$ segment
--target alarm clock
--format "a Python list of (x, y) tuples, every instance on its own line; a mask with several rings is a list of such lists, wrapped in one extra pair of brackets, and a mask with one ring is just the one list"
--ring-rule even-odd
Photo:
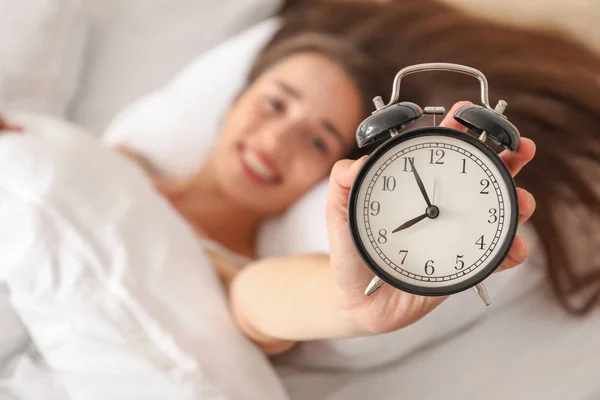
[[(428, 63), (410, 66), (399, 71), (394, 79), (391, 99), (387, 105), (379, 96), (374, 99), (376, 110), (357, 127), (356, 139), (359, 147), (381, 142), (359, 170), (351, 188), (348, 206), (349, 229), (356, 251), (375, 275), (365, 292), (366, 296), (374, 293), (384, 282), (400, 290), (421, 296), (439, 296), (452, 294), (473, 288), (487, 306), (491, 302), (482, 281), (501, 265), (516, 237), (519, 213), (516, 186), (508, 169), (489, 142), (514, 152), (519, 147), (520, 137), (518, 129), (502, 114), (508, 103), (500, 100), (494, 109), (489, 104), (487, 79), (479, 70), (462, 65), (445, 63)], [(442, 107), (422, 107), (412, 102), (399, 102), (401, 81), (406, 75), (426, 71), (448, 71), (466, 74), (478, 78), (481, 88), (481, 105), (470, 104), (459, 107), (452, 118), (467, 128), (466, 132), (435, 125), (435, 116), (446, 113)], [(434, 125), (404, 131), (407, 126), (426, 115), (433, 115)]]

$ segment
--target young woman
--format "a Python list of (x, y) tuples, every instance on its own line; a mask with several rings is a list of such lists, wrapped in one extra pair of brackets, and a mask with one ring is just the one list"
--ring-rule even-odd
[[(346, 220), (348, 192), (355, 175), (364, 161), (355, 147), (355, 128), (373, 109), (371, 98), (389, 93), (394, 74), (404, 66), (422, 62), (443, 61), (460, 63), (481, 69), (489, 79), (493, 97), (508, 100), (507, 114), (525, 136), (533, 137), (538, 147), (536, 161), (515, 176), (532, 158), (537, 148), (531, 140), (523, 139), (518, 152), (501, 154), (515, 178), (532, 192), (540, 203), (532, 221), (546, 252), (549, 278), (560, 302), (571, 312), (586, 312), (596, 300), (597, 294), (577, 306), (570, 301), (570, 294), (590, 287), (599, 274), (589, 264), (598, 236), (584, 233), (597, 222), (600, 199), (593, 186), (599, 170), (600, 142), (595, 125), (600, 106), (597, 94), (600, 60), (582, 46), (558, 35), (507, 27), (472, 18), (433, 1), (401, 2), (390, 4), (322, 5), (287, 16), (281, 29), (257, 59), (246, 86), (229, 109), (213, 153), (199, 171), (183, 183), (157, 175), (142, 157), (125, 149), (118, 149), (146, 166), (151, 179), (203, 239), (215, 244), (210, 252), (216, 268), (229, 291), (231, 310), (241, 330), (270, 355), (279, 353), (304, 340), (374, 334), (395, 330), (414, 322), (440, 304), (445, 298), (418, 297), (385, 286), (369, 298), (362, 294), (373, 275), (354, 251)], [(281, 213), (327, 175), (331, 175), (326, 211), (331, 254), (256, 260), (255, 243), (258, 226), (266, 217)], [(456, 99), (477, 99), (475, 83), (452, 74), (432, 74), (403, 81), (407, 99), (423, 105), (443, 105), (449, 108)], [(502, 267), (509, 268), (521, 263), (528, 254), (527, 244), (518, 237)], [(534, 196), (519, 188), (520, 222), (528, 220), (535, 208)], [(462, 130), (449, 116), (441, 124)]]
[[(247, 87), (232, 104), (211, 157), (197, 174), (185, 183), (156, 181), (163, 192), (199, 233), (252, 260), (240, 273), (222, 253), (213, 253), (217, 267), (229, 288), (232, 312), (242, 331), (269, 354), (279, 353), (304, 340), (385, 333), (413, 323), (445, 300), (410, 295), (386, 286), (368, 298), (362, 292), (373, 276), (356, 254), (349, 235), (346, 217), (348, 191), (363, 160), (355, 147), (355, 128), (373, 109), (371, 98), (389, 93), (394, 74), (404, 66), (422, 62), (446, 61), (470, 65), (483, 71), (489, 79), (493, 98), (508, 100), (507, 114), (525, 136), (532, 137), (539, 146), (537, 161), (516, 177), (544, 205), (532, 221), (546, 252), (549, 279), (560, 303), (570, 312), (583, 313), (593, 305), (599, 293), (576, 305), (570, 299), (580, 290), (588, 289), (599, 275), (588, 261), (597, 244), (597, 237), (583, 232), (579, 221), (594, 226), (600, 207), (600, 198), (593, 188), (600, 165), (600, 137), (595, 134), (595, 120), (600, 111), (600, 101), (596, 95), (600, 73), (600, 59), (577, 43), (556, 34), (507, 27), (473, 18), (434, 1), (402, 1), (389, 4), (324, 4), (286, 15), (283, 25), (255, 62)], [(330, 184), (326, 211), (331, 254), (257, 260), (254, 249), (257, 227), (265, 217), (282, 212), (330, 172)], [(459, 98), (477, 99), (477, 86), (455, 74), (433, 74), (405, 80), (403, 89), (408, 99), (421, 104), (450, 106)], [(533, 158), (536, 147), (532, 141), (524, 138), (517, 154), (501, 154), (514, 176)], [(502, 267), (509, 268), (521, 263), (528, 254), (527, 244), (518, 237)], [(528, 220), (535, 208), (534, 196), (519, 188), (520, 222)], [(441, 124), (463, 130), (449, 116)], [(573, 240), (584, 244), (576, 247), (580, 252), (569, 251)], [(577, 213), (564, 211), (572, 204), (578, 206)]]
[[(205, 235), (240, 254), (254, 258), (253, 245), (257, 226), (264, 216), (283, 211), (332, 169), (326, 210), (331, 254), (251, 261), (240, 273), (221, 272), (230, 283), (231, 308), (242, 331), (271, 355), (286, 350), (297, 341), (388, 332), (414, 322), (444, 300), (409, 295), (386, 286), (370, 298), (362, 294), (372, 275), (356, 255), (348, 233), (346, 210), (349, 186), (364, 159), (335, 161), (340, 158), (360, 157), (354, 146), (355, 127), (372, 109), (371, 98), (389, 93), (394, 74), (403, 66), (423, 62), (446, 61), (470, 65), (483, 71), (489, 79), (493, 97), (509, 101), (508, 115), (525, 136), (533, 137), (538, 147), (536, 161), (515, 178), (530, 190), (542, 205), (532, 220), (546, 254), (549, 280), (559, 302), (571, 313), (583, 313), (591, 308), (598, 297), (598, 290), (577, 304), (572, 300), (580, 291), (589, 292), (600, 275), (591, 263), (598, 245), (597, 227), (600, 198), (594, 187), (600, 168), (600, 138), (596, 133), (595, 121), (600, 112), (600, 100), (596, 95), (600, 80), (600, 59), (581, 45), (558, 34), (507, 27), (471, 17), (433, 1), (414, 2), (402, 1), (389, 4), (323, 4), (288, 15), (279, 31), (257, 59), (246, 89), (240, 94), (224, 121), (222, 134), (211, 158), (200, 172), (186, 184), (167, 183), (163, 193)], [(407, 99), (422, 104), (450, 106), (459, 98), (477, 99), (478, 86), (456, 74), (434, 74), (406, 79), (403, 89)], [(515, 176), (533, 156), (536, 145), (524, 138), (518, 153), (501, 155)], [(527, 253), (527, 244), (518, 238), (503, 266), (511, 267), (523, 261)], [(532, 195), (519, 188), (521, 222), (526, 221), (536, 207)], [(441, 124), (460, 129), (448, 116)]]
[[(360, 55), (356, 49), (343, 47), (329, 37), (307, 35), (295, 37), (272, 49), (278, 55), (256, 75), (232, 105), (224, 121), (221, 135), (209, 159), (195, 175), (183, 182), (176, 182), (154, 175), (148, 167), (149, 176), (177, 210), (194, 226), (198, 235), (221, 244), (217, 249), (227, 248), (226, 252), (212, 251), (214, 264), (229, 288), (232, 312), (242, 331), (270, 355), (290, 348), (297, 341), (321, 338), (375, 334), (395, 330), (414, 322), (441, 303), (444, 299), (411, 295), (388, 287), (381, 288), (375, 296), (367, 297), (362, 293), (373, 275), (355, 252), (349, 233), (346, 218), (348, 193), (353, 179), (365, 157), (353, 161), (346, 158), (355, 151), (355, 128), (369, 112), (368, 101), (374, 95), (367, 86), (374, 81), (361, 82)], [(259, 225), (264, 218), (282, 212), (331, 172), (331, 180), (326, 209), (331, 255), (313, 255), (251, 261), (256, 258), (254, 245)], [(523, 138), (519, 152), (503, 154), (503, 158), (514, 175), (533, 157), (535, 148), (532, 141)], [(527, 244), (519, 237), (504, 262), (503, 268), (512, 268), (527, 257)], [(533, 196), (519, 188), (520, 223), (529, 218), (535, 207)], [(443, 125), (463, 129), (449, 117), (444, 120)], [(240, 273), (236, 263), (242, 262), (247, 259), (247, 265)], [(127, 154), (144, 163), (143, 158), (125, 150)], [(391, 78), (386, 82), (385, 89), (390, 86)]]

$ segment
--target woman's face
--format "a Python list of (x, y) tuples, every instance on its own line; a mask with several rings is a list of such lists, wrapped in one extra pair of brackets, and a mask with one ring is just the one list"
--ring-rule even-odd
[(328, 175), (334, 162), (346, 156), (355, 144), (355, 130), (362, 117), (362, 104), (358, 89), (343, 69), (327, 57), (314, 53), (297, 53), (286, 58), (265, 72), (238, 97), (226, 116), (220, 138), (209, 162), (218, 184), (227, 195), (240, 204), (264, 214), (276, 214), (283, 211), (318, 182)]

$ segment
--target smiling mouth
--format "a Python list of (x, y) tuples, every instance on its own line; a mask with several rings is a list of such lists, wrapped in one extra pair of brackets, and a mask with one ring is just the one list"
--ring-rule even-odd
[(264, 155), (239, 143), (238, 147), (240, 158), (244, 170), (248, 176), (258, 183), (271, 185), (275, 185), (281, 183), (281, 176), (273, 166), (271, 161)]

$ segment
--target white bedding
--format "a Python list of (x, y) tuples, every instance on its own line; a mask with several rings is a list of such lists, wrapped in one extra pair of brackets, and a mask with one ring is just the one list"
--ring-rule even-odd
[(461, 400), (470, 399), (505, 400), (600, 400), (600, 309), (584, 319), (569, 316), (556, 305), (545, 285), (536, 285), (529, 292), (460, 333), (431, 344), (398, 361), (380, 368), (357, 372), (322, 370), (279, 366), (279, 371), (293, 400), (362, 400), (366, 399), (381, 400)]
[[(277, 359), (277, 369), (293, 400), (362, 400), (366, 399), (389, 400), (405, 399), (432, 400), (446, 399), (451, 400), (477, 399), (496, 400), (600, 400), (600, 308), (585, 317), (569, 316), (556, 302), (545, 280), (545, 260), (535, 235), (529, 225), (519, 229), (530, 245), (531, 256), (517, 269), (492, 275), (485, 284), (493, 295), (492, 305), (478, 312), (473, 293), (464, 292), (454, 295), (431, 313), (416, 323), (399, 331), (377, 337), (324, 341), (299, 346), (294, 352)], [(339, 362), (345, 358), (346, 364)]]
[[(31, 382), (54, 383), (72, 399), (285, 399), (286, 395), (277, 376), (265, 356), (241, 334), (230, 317), (226, 297), (205, 253), (192, 230), (154, 189), (141, 170), (131, 162), (111, 151), (95, 137), (74, 128), (38, 117), (26, 120), (40, 123), (28, 124), (28, 135), (0, 135), (0, 281), (5, 281), (10, 290), (12, 304), (31, 336), (43, 360), (52, 370), (52, 375), (43, 374), (44, 367), (22, 364), (15, 379), (2, 382), (13, 394), (31, 389)], [(11, 115), (12, 120), (18, 122), (19, 116)]]
[(277, 359), (277, 369), (293, 400), (362, 400), (366, 399), (389, 400), (405, 399), (432, 400), (446, 399), (451, 400), (477, 399), (496, 400), (600, 400), (600, 308), (585, 317), (570, 316), (557, 304), (545, 280), (545, 261), (533, 231), (527, 226), (519, 232), (526, 237), (531, 247), (531, 257), (517, 269), (501, 273), (486, 280), (486, 285), (493, 295), (492, 305), (481, 312), (476, 311), (475, 295), (467, 291), (454, 296), (420, 321), (402, 330), (378, 337), (323, 341), (300, 346), (292, 353)]
[[(543, 285), (536, 285), (521, 296), (505, 296), (503, 291), (493, 293), (494, 300), (513, 298), (501, 307), (496, 303), (473, 323), (439, 341), (429, 342), (411, 352), (405, 348), (389, 352), (402, 356), (383, 366), (354, 372), (347, 370), (332, 371), (307, 366), (326, 345), (331, 353), (321, 353), (326, 358), (333, 352), (352, 360), (351, 368), (367, 368), (376, 357), (360, 363), (365, 347), (388, 356), (388, 350), (373, 343), (364, 347), (336, 346), (338, 342), (309, 344), (298, 349), (298, 366), (279, 365), (278, 369), (293, 400), (382, 399), (553, 399), (598, 400), (600, 396), (598, 373), (600, 356), (600, 316), (598, 311), (584, 320), (569, 318), (554, 305)], [(105, 20), (94, 21), (93, 42), (87, 49), (87, 63), (76, 102), (71, 107), (70, 117), (90, 127), (104, 127), (111, 116), (128, 102), (162, 84), (165, 79), (200, 52), (196, 38), (214, 38), (203, 35), (190, 35), (190, 30), (181, 28), (179, 12), (187, 12), (186, 27), (198, 28), (198, 32), (214, 33), (214, 25), (196, 24), (196, 16), (173, 2), (153, 1), (152, 13), (142, 12), (132, 7), (133, 0), (90, 1), (97, 9), (112, 4), (120, 8), (107, 7)], [(38, 361), (35, 351), (30, 351), (31, 357), (21, 359), (21, 375), (14, 378), (11, 393), (18, 391), (27, 399), (61, 399), (66, 394), (61, 386), (52, 386), (52, 377), (44, 373), (44, 365), (30, 364)], [(525, 15), (515, 11), (523, 5), (535, 12), (530, 15), (543, 16), (548, 7), (543, 10), (526, 2), (512, 2), (508, 8), (505, 1), (460, 0), (464, 3), (498, 3), (498, 16), (503, 19)], [(571, 17), (572, 2), (567, 2), (556, 12), (579, 28), (582, 37), (590, 38), (591, 25)], [(0, 347), (5, 336), (16, 351), (27, 345), (19, 326), (9, 336), (6, 331), (0, 332)], [(418, 341), (422, 324), (416, 324), (404, 333), (408, 340)], [(591, 0), (576, 1), (585, 14), (593, 19)], [(270, 14), (246, 13), (242, 10), (237, 15), (259, 20)], [(258, 370), (264, 370), (263, 360), (251, 351), (249, 359), (257, 362)], [(0, 383), (0, 398), (7, 398), (7, 380)], [(241, 344), (231, 349), (224, 348), (225, 355), (235, 353), (236, 347), (246, 351), (248, 346)], [(232, 26), (210, 16), (210, 20), (222, 28)], [(185, 1), (192, 7), (201, 7), (209, 2)], [(129, 55), (132, 48), (145, 51), (136, 53), (132, 65)], [(13, 232), (0, 225), (0, 241), (4, 240), (3, 232)], [(99, 389), (112, 389), (112, 385), (101, 386), (102, 382), (94, 382)], [(0, 329), (5, 329), (6, 315), (0, 305), (3, 320)], [(136, 0), (136, 4), (146, 8), (147, 0)], [(39, 383), (43, 391), (22, 391), (36, 387)], [(133, 65), (144, 65), (143, 74)], [(129, 19), (134, 18), (139, 24), (134, 26)], [(98, 200), (89, 195), (84, 201)], [(356, 349), (356, 354), (349, 354), (348, 349)], [(268, 382), (274, 382), (267, 372)], [(101, 390), (99, 396), (108, 394)]]

